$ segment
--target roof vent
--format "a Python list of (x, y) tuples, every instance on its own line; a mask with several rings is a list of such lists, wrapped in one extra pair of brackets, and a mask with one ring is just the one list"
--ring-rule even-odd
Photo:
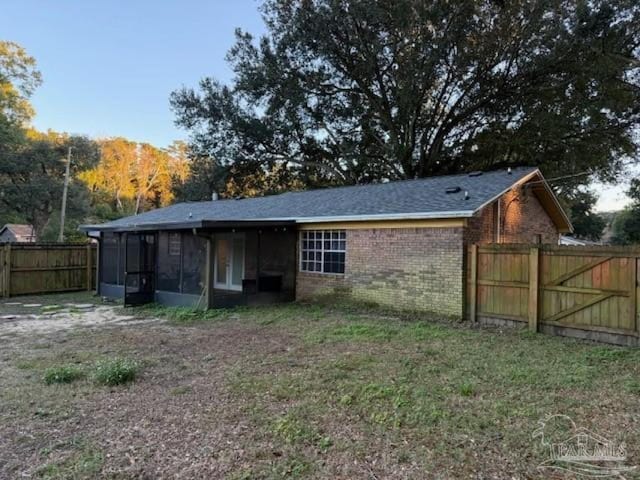
[(484, 173), (481, 171), (474, 171), (469, 173), (469, 177), (477, 177), (482, 175)]
[(189, 212), (188, 217), (190, 218), (194, 217), (193, 216), (192, 212)]
[(512, 174), (512, 170), (510, 166), (509, 168), (508, 166), (507, 172), (510, 176)]
[(214, 201), (218, 200), (219, 197), (217, 192), (213, 191), (215, 192), (212, 192), (211, 196), (211, 200)]
[(465, 190), (464, 195), (465, 200), (468, 200), (470, 197), (469, 192)]
[(461, 187), (457, 186), (453, 187), (446, 188), (445, 192), (448, 194), (450, 194), (457, 193), (461, 191)]

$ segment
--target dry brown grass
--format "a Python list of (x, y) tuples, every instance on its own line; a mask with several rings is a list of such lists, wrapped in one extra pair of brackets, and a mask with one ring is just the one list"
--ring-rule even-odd
[[(640, 351), (601, 346), (515, 331), (479, 330), (420, 320), (411, 321), (375, 310), (296, 304), (200, 314), (177, 310), (143, 310), (139, 315), (159, 318), (153, 322), (79, 328), (47, 335), (0, 337), (0, 478), (17, 478), (27, 475), (43, 478), (465, 478), (549, 478), (535, 467), (546, 458), (546, 451), (532, 435), (541, 416), (556, 413), (568, 414), (580, 425), (627, 444), (631, 464), (640, 464)], [(48, 368), (65, 365), (89, 372), (98, 361), (118, 357), (136, 362), (140, 369), (134, 383), (114, 387), (95, 385), (90, 374), (66, 384), (47, 385), (42, 378)]]

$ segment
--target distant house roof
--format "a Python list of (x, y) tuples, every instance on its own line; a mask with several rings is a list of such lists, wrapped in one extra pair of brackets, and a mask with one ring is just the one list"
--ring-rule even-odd
[(85, 225), (80, 228), (85, 231), (95, 230), (130, 231), (160, 229), (197, 228), (235, 223), (270, 222), (312, 223), (343, 221), (446, 218), (462, 218), (469, 217), (516, 185), (531, 180), (538, 180), (534, 190), (536, 195), (544, 197), (543, 205), (550, 213), (560, 231), (571, 231), (571, 224), (538, 169), (533, 167), (521, 167), (513, 169), (479, 173), (439, 176), (420, 179), (293, 192), (254, 198), (181, 203), (99, 225)]
[(6, 231), (10, 231), (16, 237), (31, 238), (35, 236), (34, 229), (33, 225), (25, 224), (5, 224), (0, 230), (0, 235), (6, 232)]
[(559, 240), (559, 245), (576, 246), (601, 245), (602, 245), (602, 242), (596, 242), (583, 239), (579, 239), (571, 236), (565, 235), (560, 235)]

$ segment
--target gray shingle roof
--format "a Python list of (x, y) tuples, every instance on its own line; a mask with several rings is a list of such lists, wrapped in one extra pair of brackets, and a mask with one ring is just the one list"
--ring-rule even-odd
[(15, 235), (29, 237), (34, 235), (34, 226), (27, 224), (6, 224), (0, 228), (0, 233), (6, 230), (8, 230), (15, 234)]
[[(119, 230), (148, 228), (161, 225), (169, 228), (181, 225), (195, 226), (203, 222), (293, 221), (300, 222), (376, 218), (435, 218), (468, 217), (489, 201), (495, 198), (520, 180), (537, 171), (535, 167), (519, 167), (511, 170), (511, 175), (505, 170), (486, 172), (478, 176), (466, 174), (432, 177), (413, 180), (312, 190), (254, 198), (181, 203), (99, 225), (83, 226), (83, 230), (115, 229)], [(458, 193), (445, 193), (449, 187), (461, 187)], [(469, 196), (465, 199), (465, 190)]]

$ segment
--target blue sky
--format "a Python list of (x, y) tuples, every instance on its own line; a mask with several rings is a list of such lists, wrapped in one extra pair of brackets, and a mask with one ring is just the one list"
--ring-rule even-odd
[(187, 135), (174, 126), (168, 100), (170, 92), (184, 85), (194, 87), (202, 76), (212, 76), (227, 82), (233, 76), (223, 58), (234, 42), (234, 31), (236, 26), (259, 35), (265, 29), (255, 0), (3, 0), (0, 21), (1, 39), (18, 42), (36, 59), (44, 80), (32, 99), (37, 114), (34, 123), (36, 128), (87, 134), (93, 136), (124, 136), (137, 141), (145, 141), (163, 147)]
[[(178, 139), (184, 139), (186, 134), (173, 125), (174, 117), (168, 105), (169, 93), (182, 86), (195, 86), (200, 78), (210, 75), (226, 82), (233, 76), (224, 59), (227, 51), (234, 44), (234, 31), (237, 26), (258, 36), (265, 31), (256, 0), (3, 0), (0, 18), (0, 38), (20, 43), (38, 62), (45, 81), (32, 98), (37, 114), (34, 122), (35, 128), (86, 134), (94, 137), (121, 136), (163, 147)], [(628, 200), (624, 194), (626, 185), (596, 187), (601, 196), (598, 208), (604, 210), (621, 208)]]

